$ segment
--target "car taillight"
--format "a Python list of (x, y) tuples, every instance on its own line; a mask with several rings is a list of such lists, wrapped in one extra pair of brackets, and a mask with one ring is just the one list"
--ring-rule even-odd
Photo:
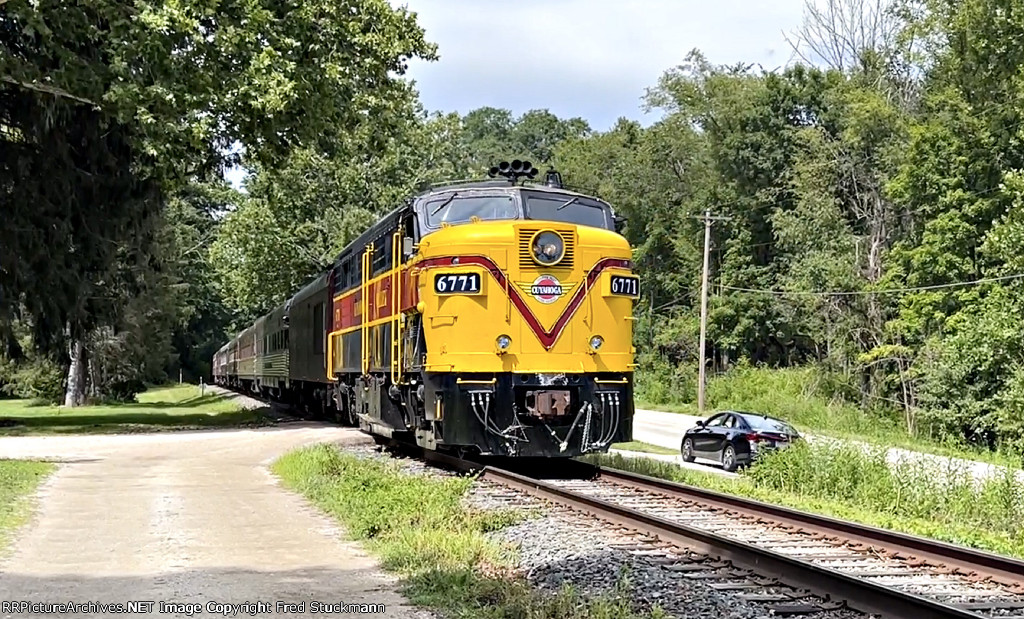
[(762, 439), (762, 438), (759, 434), (755, 433), (749, 433), (745, 435), (745, 436), (747, 440), (752, 442), (756, 442)]

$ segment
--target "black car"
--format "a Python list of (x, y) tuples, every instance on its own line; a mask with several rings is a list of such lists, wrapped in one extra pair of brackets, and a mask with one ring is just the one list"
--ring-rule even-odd
[(734, 471), (738, 466), (750, 464), (759, 454), (769, 449), (787, 447), (800, 437), (796, 430), (784, 421), (769, 416), (746, 412), (724, 411), (697, 422), (696, 426), (686, 431), (681, 444), (681, 453), (684, 461), (691, 462), (697, 457), (718, 460), (726, 471)]

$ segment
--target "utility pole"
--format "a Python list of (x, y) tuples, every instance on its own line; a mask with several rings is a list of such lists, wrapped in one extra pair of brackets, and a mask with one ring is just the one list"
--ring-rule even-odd
[(709, 260), (712, 222), (716, 220), (725, 221), (728, 217), (712, 217), (710, 209), (706, 209), (703, 218), (705, 229), (702, 281), (701, 292), (701, 302), (699, 356), (698, 412), (703, 416), (705, 408), (706, 373), (706, 336), (709, 275)]

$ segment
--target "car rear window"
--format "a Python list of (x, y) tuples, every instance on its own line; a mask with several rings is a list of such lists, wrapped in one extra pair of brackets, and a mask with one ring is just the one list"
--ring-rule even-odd
[(741, 415), (752, 429), (761, 431), (788, 434), (794, 435), (797, 434), (796, 430), (788, 424), (779, 420), (755, 415)]

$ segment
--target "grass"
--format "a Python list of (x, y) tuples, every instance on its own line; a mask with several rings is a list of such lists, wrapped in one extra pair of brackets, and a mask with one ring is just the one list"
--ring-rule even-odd
[[(853, 440), (889, 447), (897, 447), (939, 455), (971, 459), (1020, 468), (1022, 460), (1020, 454), (982, 449), (948, 437), (917, 435), (908, 432), (900, 418), (885, 414), (866, 412), (859, 407), (846, 402), (832, 401), (818, 393), (816, 369), (810, 367), (777, 369), (753, 367), (740, 367), (722, 375), (709, 378), (707, 390), (707, 412), (728, 409), (764, 413), (785, 419), (803, 433)], [(699, 415), (695, 402), (670, 402), (645, 400), (641, 393), (636, 400), (636, 408)]]
[(733, 478), (682, 468), (671, 463), (612, 455), (588, 456), (586, 460), (602, 465), (803, 510), (1013, 556), (1024, 557), (1024, 485), (1008, 470), (1006, 475), (977, 482), (965, 466), (950, 461), (942, 470), (922, 461), (902, 462), (894, 466), (888, 465), (883, 448), (866, 452), (856, 447), (800, 443), (788, 449), (766, 455), (739, 477)]
[(7, 460), (0, 459), (0, 553), (2, 553), (15, 529), (26, 522), (30, 513), (31, 502), (30, 497), (39, 485), (55, 468), (54, 464), (43, 462)]
[(628, 441), (630, 442), (618, 443), (611, 445), (613, 449), (636, 452), (666, 455), (676, 455), (679, 451), (640, 441)]
[(174, 385), (153, 388), (138, 395), (136, 403), (94, 405), (72, 408), (41, 404), (28, 400), (0, 400), (0, 436), (39, 434), (81, 434), (168, 430), (199, 429), (217, 427), (231, 427), (264, 423), (263, 415), (258, 411), (240, 409), (227, 394), (207, 391), (204, 395), (195, 385)]
[(438, 478), (402, 474), (395, 463), (356, 458), (328, 445), (317, 445), (286, 454), (271, 466), (286, 486), (300, 493), (324, 511), (343, 523), (352, 537), (363, 542), (381, 560), (382, 566), (401, 575), (405, 594), (415, 604), (443, 610), (447, 619), (501, 619), (509, 617), (575, 619), (630, 619), (640, 616), (630, 608), (629, 595), (623, 594), (588, 599), (567, 588), (552, 596), (533, 591), (525, 580), (512, 572), (513, 555), (485, 535), (519, 520), (524, 516), (513, 512), (474, 512), (466, 510), (460, 501), (472, 482), (470, 478)]

